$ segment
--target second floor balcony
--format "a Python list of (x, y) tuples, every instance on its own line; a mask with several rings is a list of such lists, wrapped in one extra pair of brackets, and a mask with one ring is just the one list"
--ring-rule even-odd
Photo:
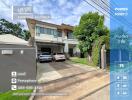
[(67, 41), (73, 43), (74, 42), (75, 44), (77, 40), (75, 38), (71, 32), (67, 32), (67, 33), (62, 32), (62, 30), (60, 30), (53, 28), (55, 29), (51, 28), (53, 29), (49, 28), (46, 28), (37, 26), (35, 29), (35, 39), (43, 41), (55, 42), (59, 42), (63, 43)]

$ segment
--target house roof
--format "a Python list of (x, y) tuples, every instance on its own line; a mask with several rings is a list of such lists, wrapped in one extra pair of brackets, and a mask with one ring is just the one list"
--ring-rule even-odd
[(22, 39), (15, 36), (11, 34), (2, 34), (4, 35), (0, 35), (0, 44), (15, 44), (24, 45), (28, 45), (28, 42)]
[(75, 26), (68, 25), (63, 23), (60, 25), (46, 22), (41, 21), (34, 19), (28, 18), (26, 19), (27, 23), (38, 24), (40, 24), (50, 26), (55, 27), (59, 29), (64, 29), (73, 30), (73, 27)]

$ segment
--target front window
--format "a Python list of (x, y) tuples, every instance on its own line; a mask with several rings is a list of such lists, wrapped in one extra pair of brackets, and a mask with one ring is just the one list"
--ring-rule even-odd
[(74, 36), (72, 31), (68, 31), (70, 32), (67, 32), (67, 38), (70, 39), (74, 39)]
[(61, 30), (58, 30), (58, 37), (62, 37), (62, 33)]
[(51, 35), (54, 35), (54, 29), (51, 29)]
[(47, 34), (51, 35), (51, 29), (49, 28), (47, 28)]
[(38, 26), (36, 26), (36, 35), (39, 36), (41, 35), (39, 34), (43, 34), (54, 35), (54, 37), (61, 37), (62, 35), (61, 31), (59, 31), (55, 29), (46, 28)]
[(36, 35), (39, 36), (40, 36), (41, 31), (40, 33), (40, 27), (38, 26), (36, 26)]
[(47, 34), (48, 32), (47, 28), (44, 28), (44, 34)]
[(56, 39), (58, 32), (57, 34), (57, 30), (54, 30), (54, 36)]
[(43, 34), (44, 32), (44, 28), (42, 27), (40, 27), (40, 33)]

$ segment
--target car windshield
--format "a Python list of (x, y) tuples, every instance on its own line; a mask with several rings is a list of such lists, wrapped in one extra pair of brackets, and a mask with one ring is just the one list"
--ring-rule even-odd
[(42, 55), (49, 55), (51, 54), (47, 52), (43, 52), (45, 53), (42, 53)]

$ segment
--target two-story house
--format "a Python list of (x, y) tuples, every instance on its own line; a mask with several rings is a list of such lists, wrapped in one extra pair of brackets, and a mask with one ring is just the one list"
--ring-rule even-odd
[(26, 19), (28, 26), (29, 30), (31, 34), (32, 39), (34, 39), (36, 47), (36, 51), (38, 52), (42, 52), (59, 53), (64, 53), (69, 55), (70, 56), (74, 56), (79, 55), (80, 51), (77, 46), (78, 42), (73, 35), (73, 26), (68, 25), (64, 24), (58, 25), (50, 23), (40, 21), (33, 19)]

